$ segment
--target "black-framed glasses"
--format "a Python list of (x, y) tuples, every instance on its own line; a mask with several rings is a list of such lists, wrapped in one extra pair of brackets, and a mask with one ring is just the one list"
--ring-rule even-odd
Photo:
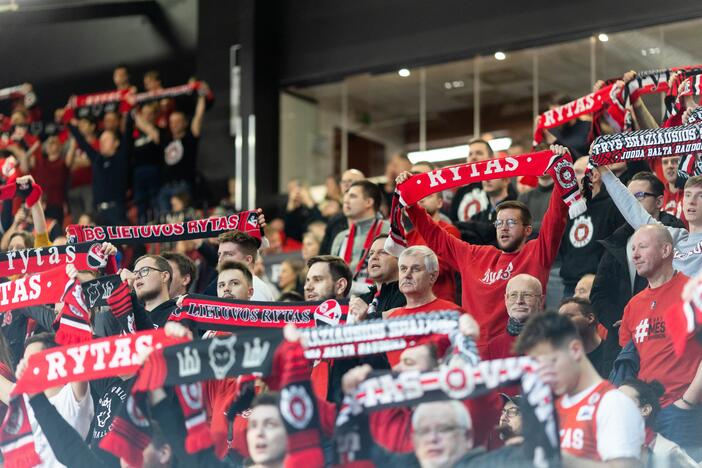
[(152, 267), (148, 266), (144, 266), (134, 272), (137, 276), (139, 278), (145, 278), (150, 272), (152, 270), (160, 272), (164, 272), (166, 270), (162, 270)]
[(506, 226), (510, 229), (519, 224), (523, 224), (521, 222), (512, 218), (505, 220), (498, 219), (494, 221), (494, 225), (496, 229), (500, 229), (506, 222)]
[(636, 199), (640, 201), (645, 199), (645, 198), (649, 196), (654, 198), (659, 196), (659, 195), (649, 192), (641, 191), (633, 194)]

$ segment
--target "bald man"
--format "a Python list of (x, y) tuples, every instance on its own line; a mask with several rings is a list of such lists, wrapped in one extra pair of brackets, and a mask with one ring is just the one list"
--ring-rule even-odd
[[(330, 254), (333, 241), (337, 234), (349, 228), (348, 221), (343, 212), (339, 212), (328, 220), (325, 232), (319, 250), (319, 255), (328, 255)], [(342, 174), (340, 185), (342, 196), (348, 191), (353, 183), (365, 179), (365, 175), (360, 170), (354, 169), (349, 169)]]
[(683, 289), (689, 278), (673, 268), (673, 239), (666, 227), (658, 224), (650, 224), (640, 227), (634, 234), (632, 243), (634, 263), (637, 273), (648, 281), (648, 287), (633, 297), (625, 307), (619, 334), (619, 341), (622, 348), (632, 341), (640, 357), (640, 370), (637, 378), (646, 381), (657, 380), (665, 386), (665, 392), (661, 400), (662, 409), (657, 419), (659, 433), (679, 445), (698, 461), (702, 458), (702, 442), (699, 437), (699, 429), (702, 425), (702, 410), (699, 406), (702, 396), (689, 387), (702, 363), (702, 345), (695, 339), (689, 340), (683, 357), (675, 357), (672, 340), (664, 320), (666, 310), (680, 300)]
[(507, 284), (505, 292), (505, 303), (508, 315), (508, 320), (506, 328), (503, 332), (489, 341), (485, 354), (485, 359), (496, 359), (516, 356), (513, 350), (513, 346), (525, 322), (533, 315), (543, 310), (542, 284), (535, 276), (527, 274), (517, 274)]

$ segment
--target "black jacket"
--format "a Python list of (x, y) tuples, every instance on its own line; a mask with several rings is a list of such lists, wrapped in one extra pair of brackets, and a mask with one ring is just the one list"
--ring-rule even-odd
[[(378, 318), (382, 318), (382, 313), (398, 307), (404, 307), (406, 304), (406, 298), (399, 290), (399, 281), (384, 284), (378, 297), (378, 302), (375, 315), (366, 317), (369, 319)], [(359, 296), (362, 300), (368, 304), (372, 302), (375, 296), (377, 289), (375, 285), (372, 285), (368, 293)]]
[(598, 241), (608, 237), (624, 223), (624, 219), (603, 186), (598, 194), (588, 203), (586, 212), (574, 219), (568, 220), (560, 247), (559, 254), (561, 261), (560, 275), (566, 287), (573, 288), (582, 276), (589, 273), (596, 273), (600, 259), (604, 252), (604, 248)]
[(342, 213), (338, 213), (330, 218), (327, 224), (324, 236), (321, 243), (319, 253), (321, 255), (326, 255), (330, 254), (333, 241), (337, 234), (349, 228), (347, 219)]

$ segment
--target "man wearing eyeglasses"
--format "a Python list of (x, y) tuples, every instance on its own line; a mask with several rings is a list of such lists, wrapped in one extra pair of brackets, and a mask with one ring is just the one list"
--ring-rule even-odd
[[(127, 281), (134, 291), (138, 300), (143, 304), (143, 308), (148, 314), (148, 319), (157, 327), (162, 328), (165, 324), (176, 306), (175, 300), (170, 298), (169, 291), (173, 273), (170, 265), (166, 259), (157, 255), (144, 255), (135, 262), (134, 271), (122, 270), (121, 275), (122, 279)], [(142, 320), (146, 315), (136, 310), (140, 304), (135, 304), (134, 316), (137, 329), (141, 330), (147, 328)]]
[[(424, 209), (416, 205), (407, 207), (406, 211), (410, 219), (431, 249), (439, 255), (452, 270), (460, 272), (462, 280), (462, 307), (476, 319), (481, 327), (480, 338), (477, 343), (480, 351), (484, 352), (490, 339), (502, 333), (507, 313), (504, 298), (506, 284), (512, 276), (522, 273), (532, 274), (545, 288), (564, 231), (568, 209), (558, 194), (554, 191), (538, 237), (533, 240), (527, 241), (532, 232), (531, 214), (525, 204), (515, 201), (503, 202), (496, 207), (497, 248), (490, 246), (478, 246), (465, 242), (450, 235), (431, 219)], [(397, 184), (404, 182), (412, 175), (408, 172), (398, 175)], [(565, 154), (567, 148), (553, 145), (550, 149), (558, 154)]]
[[(595, 273), (604, 249), (599, 241), (608, 237), (625, 222), (611, 199), (606, 189), (603, 188), (602, 181), (598, 174), (592, 174), (592, 198), (587, 204), (587, 210), (576, 218), (568, 221), (559, 254), (562, 262), (560, 272), (564, 287), (563, 297), (571, 297), (574, 293), (575, 286), (582, 276), (588, 273)], [(581, 187), (588, 161), (588, 157), (580, 157), (574, 164), (574, 169), (578, 182)]]
[(502, 333), (489, 341), (485, 355), (485, 359), (498, 359), (516, 356), (513, 350), (513, 346), (525, 323), (531, 316), (543, 310), (543, 299), (541, 282), (536, 277), (526, 274), (520, 274), (513, 277), (507, 284), (504, 298), (508, 316), (507, 324)]

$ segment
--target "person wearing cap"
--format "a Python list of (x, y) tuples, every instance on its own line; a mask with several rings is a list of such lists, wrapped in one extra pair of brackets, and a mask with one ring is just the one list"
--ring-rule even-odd
[(501, 412), (499, 423), (496, 429), (500, 439), (507, 446), (521, 445), (524, 441), (522, 433), (522, 418), (519, 404), (523, 401), (521, 395), (510, 396), (505, 393), (500, 393), (504, 405)]

